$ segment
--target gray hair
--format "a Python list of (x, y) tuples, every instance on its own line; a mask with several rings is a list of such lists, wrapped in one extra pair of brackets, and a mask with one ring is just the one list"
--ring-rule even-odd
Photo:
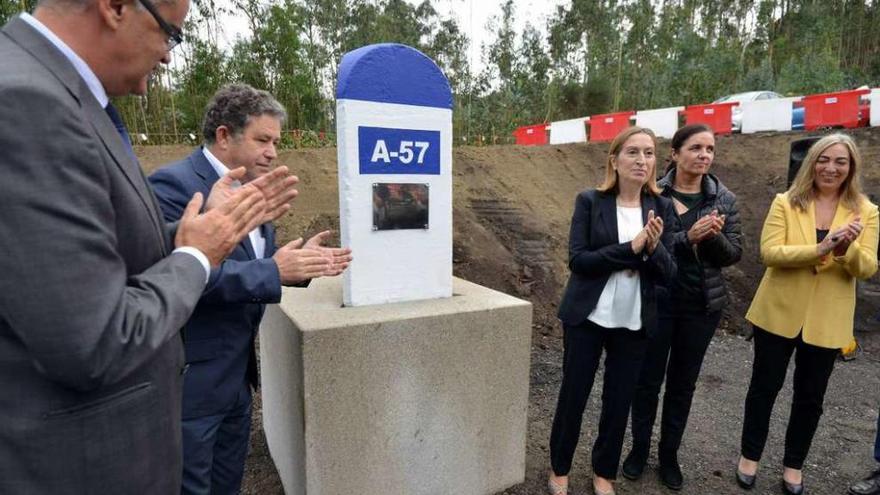
[(226, 126), (232, 136), (239, 136), (248, 124), (251, 118), (267, 115), (277, 118), (282, 122), (286, 121), (287, 114), (283, 106), (269, 93), (263, 90), (258, 90), (246, 84), (229, 84), (219, 89), (208, 103), (205, 114), (202, 129), (203, 136), (207, 144), (214, 144), (216, 140), (216, 130), (221, 126)]

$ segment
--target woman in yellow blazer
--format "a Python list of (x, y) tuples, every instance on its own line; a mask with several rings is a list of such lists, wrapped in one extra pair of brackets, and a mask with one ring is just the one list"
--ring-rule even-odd
[(786, 434), (782, 491), (787, 494), (803, 494), (802, 467), (821, 415), (825, 391), (839, 350), (852, 342), (857, 280), (870, 277), (877, 271), (878, 209), (861, 192), (859, 176), (861, 160), (856, 144), (847, 135), (833, 134), (823, 138), (811, 147), (790, 189), (774, 199), (763, 227), (760, 250), (766, 270), (746, 316), (754, 328), (754, 358), (752, 376), (745, 404), (740, 460), (736, 474), (738, 484), (745, 489), (753, 488), (758, 465), (767, 437), (771, 412), (777, 396), (783, 385), (791, 355), (796, 354), (792, 405)]

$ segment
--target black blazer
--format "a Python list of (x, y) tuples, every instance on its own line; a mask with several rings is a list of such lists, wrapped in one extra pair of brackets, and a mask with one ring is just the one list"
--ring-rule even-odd
[(668, 287), (676, 276), (676, 266), (672, 251), (673, 233), (678, 230), (678, 222), (670, 199), (643, 193), (641, 200), (643, 223), (647, 221), (648, 211), (652, 210), (664, 219), (664, 231), (660, 242), (651, 256), (644, 253), (635, 254), (632, 249), (631, 242), (618, 243), (618, 235), (616, 207), (616, 193), (593, 190), (582, 191), (577, 197), (571, 224), (569, 248), (569, 266), (571, 274), (557, 315), (566, 326), (575, 326), (583, 323), (595, 308), (608, 279), (613, 272), (628, 269), (639, 271), (641, 290), (641, 321), (648, 337), (652, 336), (657, 326), (657, 286)]

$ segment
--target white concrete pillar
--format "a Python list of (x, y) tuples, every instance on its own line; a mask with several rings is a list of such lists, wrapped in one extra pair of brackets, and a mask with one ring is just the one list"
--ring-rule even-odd
[(415, 49), (399, 44), (368, 45), (343, 56), (339, 71), (337, 93), (337, 136), (341, 241), (353, 250), (354, 261), (344, 274), (343, 303), (354, 306), (452, 296), (452, 95), (447, 79), (433, 61)]

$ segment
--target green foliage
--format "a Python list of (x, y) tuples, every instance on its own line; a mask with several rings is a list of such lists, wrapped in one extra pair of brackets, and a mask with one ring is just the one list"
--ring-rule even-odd
[[(332, 145), (337, 68), (344, 53), (370, 43), (395, 42), (413, 46), (434, 59), (450, 80), (454, 96), (453, 130), (456, 144), (511, 142), (510, 132), (517, 126), (611, 112), (703, 103), (733, 92), (768, 89), (791, 95), (839, 90), (863, 85), (880, 86), (880, 0), (575, 0), (556, 8), (543, 27), (528, 23), (520, 30), (514, 1), (502, 0), (488, 26), (491, 36), (481, 49), (481, 69), (474, 67), (468, 55), (471, 41), (454, 18), (440, 16), (430, 0), (415, 4), (407, 0), (194, 0), (186, 26), (187, 42), (172, 55), (179, 60), (154, 78), (148, 98), (126, 98), (118, 103), (134, 132), (148, 135), (149, 142), (188, 141), (190, 132), (199, 137), (202, 114), (209, 97), (226, 82), (243, 81), (272, 92), (289, 111), (288, 128), (303, 130), (285, 134), (284, 143), (293, 146)], [(251, 32), (221, 49), (222, 13), (246, 19)], [(0, 0), (0, 23), (23, 9), (32, 10), (37, 0)]]
[(807, 52), (800, 59), (787, 61), (780, 72), (777, 88), (780, 92), (787, 94), (798, 94), (823, 93), (838, 90), (843, 86), (844, 74), (837, 66), (838, 60), (831, 54), (824, 50), (820, 52)]
[(32, 12), (38, 0), (0, 0), (0, 26), (4, 25), (12, 17), (20, 12), (26, 11), (27, 12)]
[(772, 67), (768, 60), (762, 60), (759, 66), (749, 69), (744, 76), (739, 88), (742, 91), (760, 90), (766, 88), (774, 88), (781, 89), (782, 85), (777, 86), (775, 82), (775, 77), (773, 73)]

